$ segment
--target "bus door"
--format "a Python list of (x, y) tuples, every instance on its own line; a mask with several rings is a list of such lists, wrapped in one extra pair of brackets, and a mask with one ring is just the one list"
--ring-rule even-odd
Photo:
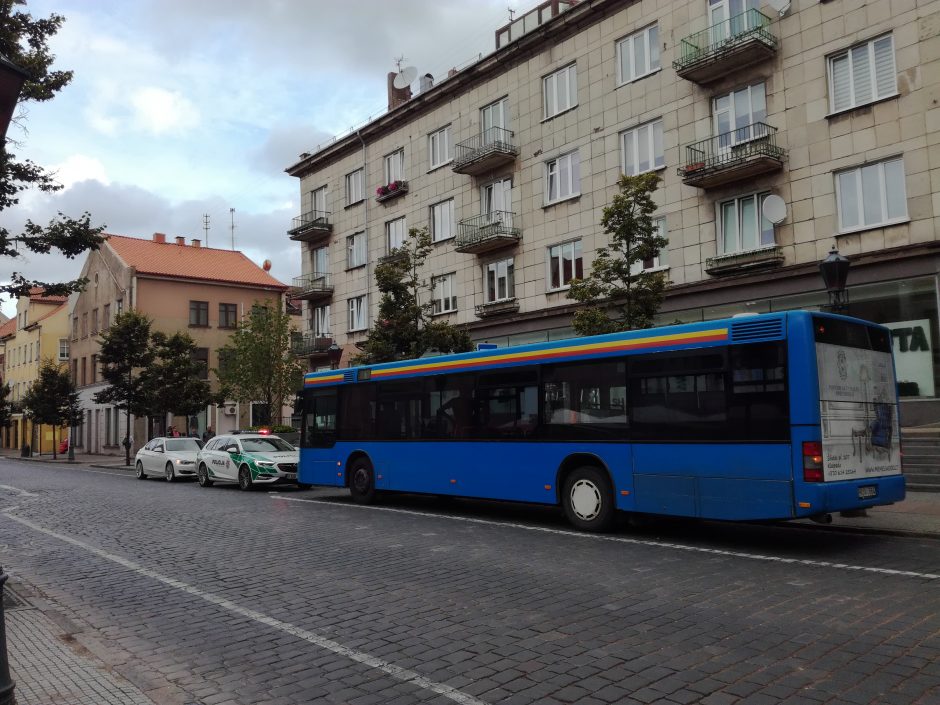
[(300, 481), (313, 484), (337, 484), (336, 467), (338, 458), (330, 451), (336, 444), (337, 388), (326, 388), (306, 392), (303, 404)]

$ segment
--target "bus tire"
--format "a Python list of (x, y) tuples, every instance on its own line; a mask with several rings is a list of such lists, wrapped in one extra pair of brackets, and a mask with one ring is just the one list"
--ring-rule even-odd
[(591, 466), (581, 466), (572, 471), (565, 480), (562, 495), (562, 503), (566, 517), (573, 526), (581, 530), (596, 532), (605, 531), (611, 527), (616, 514), (613, 492), (606, 474), (598, 468)]
[(376, 493), (374, 479), (374, 473), (371, 464), (364, 458), (360, 458), (355, 461), (349, 471), (349, 484), (350, 494), (354, 502), (361, 504), (370, 504), (375, 501)]

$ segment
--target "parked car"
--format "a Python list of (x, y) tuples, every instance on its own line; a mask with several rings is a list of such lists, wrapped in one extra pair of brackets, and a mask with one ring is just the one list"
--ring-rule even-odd
[(203, 444), (198, 439), (182, 437), (178, 438), (164, 437), (157, 437), (150, 441), (138, 451), (135, 457), (135, 463), (136, 475), (138, 479), (145, 479), (152, 474), (162, 475), (168, 482), (172, 482), (181, 477), (192, 477), (196, 475), (196, 457)]
[(214, 436), (197, 455), (197, 478), (201, 487), (210, 487), (216, 482), (236, 482), (242, 490), (249, 490), (258, 485), (295, 484), (305, 488), (309, 485), (297, 483), (298, 450), (278, 436), (271, 434), (251, 433)]

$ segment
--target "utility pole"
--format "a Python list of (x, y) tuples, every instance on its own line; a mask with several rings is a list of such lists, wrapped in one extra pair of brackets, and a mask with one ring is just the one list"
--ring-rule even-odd
[(210, 214), (203, 214), (202, 218), (203, 222), (204, 237), (205, 241), (205, 246), (209, 248), (209, 241), (210, 219)]
[(232, 207), (230, 207), (231, 225), (230, 224), (231, 232), (231, 242), (232, 250), (235, 251), (235, 219), (234, 221), (235, 213), (235, 209)]

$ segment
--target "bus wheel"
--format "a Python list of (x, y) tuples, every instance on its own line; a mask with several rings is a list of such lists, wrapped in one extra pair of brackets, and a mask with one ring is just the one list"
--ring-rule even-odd
[(374, 481), (374, 476), (372, 468), (369, 462), (364, 459), (359, 459), (354, 463), (349, 472), (349, 485), (351, 497), (356, 503), (363, 504), (371, 504), (375, 499), (376, 493)]
[(573, 526), (582, 530), (598, 532), (607, 530), (611, 525), (615, 516), (614, 498), (606, 475), (596, 467), (582, 466), (570, 473), (564, 484), (562, 501), (566, 517)]

